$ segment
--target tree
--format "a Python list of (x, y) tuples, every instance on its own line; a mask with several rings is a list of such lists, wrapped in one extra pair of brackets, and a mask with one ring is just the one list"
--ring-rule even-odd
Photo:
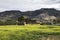
[(60, 23), (60, 18), (57, 18), (57, 23)]
[(50, 21), (53, 26), (54, 22), (56, 22), (57, 18), (54, 16), (50, 16)]
[(6, 23), (0, 20), (0, 25), (4, 25)]
[(17, 21), (16, 23), (16, 20), (6, 20), (5, 25), (16, 25)]
[(25, 23), (24, 24), (25, 20), (24, 16), (22, 16), (18, 18), (18, 25), (24, 25)]

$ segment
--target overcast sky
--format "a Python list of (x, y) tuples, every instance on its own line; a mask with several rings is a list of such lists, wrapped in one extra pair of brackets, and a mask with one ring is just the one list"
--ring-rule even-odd
[(11, 10), (16, 10), (27, 11), (36, 10), (42, 8), (51, 8), (60, 9), (60, 0), (0, 0), (0, 11)]

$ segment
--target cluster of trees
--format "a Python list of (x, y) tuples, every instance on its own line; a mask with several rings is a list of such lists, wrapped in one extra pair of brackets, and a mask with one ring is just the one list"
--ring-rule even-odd
[[(5, 21), (1, 21), (0, 19), (0, 25), (18, 25), (31, 24), (37, 24), (37, 23), (42, 25), (46, 24), (49, 25), (47, 24), (51, 25), (56, 24), (60, 24), (60, 18), (55, 18), (57, 19), (53, 18), (49, 19), (51, 20), (43, 21), (33, 20), (25, 16), (21, 16), (20, 18), (19, 16), (17, 20), (10, 19)], [(45, 17), (45, 19), (46, 19), (46, 18)]]
[(18, 18), (18, 25), (30, 24), (37, 24), (37, 20), (34, 20), (26, 16), (22, 16)]
[(17, 24), (16, 20), (11, 20), (1, 21), (0, 19), (0, 25), (16, 25)]
[[(45, 22), (38, 20), (33, 20), (28, 18), (24, 18), (24, 16), (22, 16), (17, 20), (21, 23), (19, 24), (23, 23), (24, 25), (26, 21), (26, 25), (27, 23), (30, 24), (28, 23), (34, 24), (38, 24), (36, 23), (42, 24), (53, 25), (59, 24), (60, 26), (60, 18), (57, 18), (53, 16), (49, 16), (51, 17), (47, 19), (50, 19), (45, 21)], [(19, 21), (19, 19), (20, 19), (20, 20)]]

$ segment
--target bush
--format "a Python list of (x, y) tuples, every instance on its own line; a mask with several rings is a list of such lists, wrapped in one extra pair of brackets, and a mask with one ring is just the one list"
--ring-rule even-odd
[(14, 20), (7, 20), (5, 23), (5, 25), (16, 25), (18, 23)]
[(5, 23), (6, 22), (0, 21), (0, 25), (4, 25)]

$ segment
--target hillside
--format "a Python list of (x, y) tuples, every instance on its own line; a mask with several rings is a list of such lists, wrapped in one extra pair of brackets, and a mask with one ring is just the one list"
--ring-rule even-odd
[(53, 8), (43, 8), (38, 10), (32, 11), (30, 11), (22, 12), (18, 10), (12, 10), (8, 11), (0, 12), (0, 20), (5, 20), (10, 19), (14, 18), (12, 19), (17, 19), (19, 17), (23, 15), (24, 16), (29, 16), (29, 18), (35, 18), (40, 19), (46, 17), (53, 16), (59, 18), (60, 16), (60, 10), (57, 10)]

